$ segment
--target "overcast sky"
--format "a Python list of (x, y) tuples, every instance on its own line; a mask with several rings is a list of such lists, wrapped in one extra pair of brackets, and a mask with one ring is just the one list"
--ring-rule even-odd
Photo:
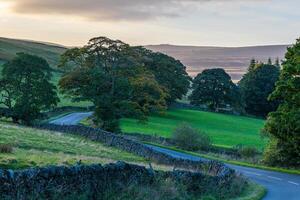
[(85, 44), (89, 38), (97, 36), (105, 36), (115, 39), (119, 39), (134, 45), (157, 44), (167, 44), (218, 46), (242, 46), (272, 44), (289, 44), (294, 42), (296, 38), (300, 36), (300, 0), (0, 0), (0, 36), (4, 37), (28, 39), (52, 42), (72, 46)]

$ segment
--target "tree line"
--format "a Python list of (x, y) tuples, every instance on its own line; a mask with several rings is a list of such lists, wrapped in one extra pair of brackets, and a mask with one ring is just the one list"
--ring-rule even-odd
[[(61, 57), (59, 67), (64, 73), (59, 82), (58, 86), (61, 92), (75, 101), (87, 100), (95, 105), (94, 122), (98, 127), (109, 131), (120, 132), (119, 120), (124, 117), (128, 117), (146, 120), (151, 113), (164, 111), (173, 103), (184, 96), (191, 89), (192, 93), (189, 97), (190, 103), (197, 106), (204, 105), (216, 112), (225, 107), (230, 107), (240, 112), (268, 119), (264, 129), (264, 134), (270, 138), (270, 143), (265, 153), (265, 161), (272, 165), (287, 165), (300, 166), (300, 156), (300, 60), (300, 40), (298, 39), (295, 45), (289, 48), (281, 67), (278, 58), (273, 65), (271, 58), (267, 63), (258, 62), (252, 59), (247, 72), (237, 84), (233, 83), (230, 76), (222, 69), (207, 69), (192, 79), (186, 72), (186, 67), (179, 61), (169, 56), (140, 47), (131, 46), (119, 40), (114, 40), (104, 37), (92, 38), (83, 48), (73, 48), (66, 51)], [(37, 119), (41, 117), (41, 113), (57, 106), (59, 100), (56, 86), (51, 82), (52, 70), (46, 60), (37, 56), (20, 53), (11, 61), (4, 64), (0, 81), (0, 104), (7, 108), (4, 116), (12, 118), (13, 122), (30, 125)]]

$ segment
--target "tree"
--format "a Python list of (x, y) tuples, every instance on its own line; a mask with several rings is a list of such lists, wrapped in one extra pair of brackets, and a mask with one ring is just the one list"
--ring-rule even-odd
[(29, 125), (41, 115), (41, 111), (49, 109), (54, 106), (56, 106), (59, 101), (56, 91), (56, 87), (50, 83), (51, 76), (51, 68), (45, 59), (35, 56), (23, 53), (19, 53), (16, 58), (4, 65), (2, 72), (2, 77), (0, 81), (0, 97), (1, 95), (0, 103), (6, 107), (9, 113), (8, 117), (12, 117), (14, 122), (21, 122), (27, 125)]
[(270, 137), (270, 143), (264, 154), (264, 160), (267, 164), (272, 165), (294, 167), (300, 167), (300, 37), (293, 46), (289, 48), (285, 56), (285, 60), (283, 63), (283, 68), (280, 75), (279, 81), (276, 83), (276, 87), (274, 91), (270, 96), (270, 100), (280, 100), (281, 104), (276, 111), (269, 114), (266, 124), (263, 131)]
[(200, 105), (204, 104), (209, 106), (212, 109), (218, 112), (219, 108), (228, 104), (236, 108), (240, 107), (240, 95), (237, 87), (232, 81), (230, 76), (222, 69), (216, 68), (218, 69), (209, 69), (205, 70), (201, 73), (196, 76), (193, 81), (193, 91), (190, 97), (191, 103), (193, 105)]
[(280, 69), (281, 67), (281, 66), (278, 56), (275, 61), (275, 64), (274, 65)]
[(98, 126), (106, 130), (119, 132), (119, 118), (128, 116), (143, 119), (152, 111), (161, 110), (165, 110), (165, 101), (166, 95), (161, 87), (156, 81), (154, 76), (144, 65), (141, 61), (142, 59), (139, 53), (135, 49), (124, 43), (118, 40), (112, 40), (104, 37), (92, 38), (87, 45), (82, 48), (71, 49), (64, 53), (62, 57), (60, 66), (66, 70), (66, 74), (62, 78), (59, 83), (63, 93), (72, 97), (75, 101), (88, 100), (94, 103), (95, 107), (95, 121)]
[(240, 89), (245, 108), (245, 111), (249, 114), (261, 117), (266, 117), (268, 113), (275, 110), (278, 106), (279, 101), (269, 101), (267, 97), (271, 94), (275, 87), (275, 84), (279, 77), (279, 69), (273, 65), (259, 64), (252, 70), (247, 72), (243, 77), (238, 84)]
[(274, 65), (272, 64), (272, 60), (269, 56), (267, 64), (270, 65)]
[(178, 99), (180, 99), (187, 93), (190, 86), (191, 79), (186, 71), (186, 67), (178, 60), (175, 60), (174, 58), (164, 54), (150, 51), (140, 47), (135, 48), (140, 52), (143, 58), (143, 62), (146, 68), (148, 69), (154, 74), (155, 78), (160, 85), (162, 85), (168, 94), (167, 103), (170, 104), (174, 102)]
[(250, 64), (248, 68), (248, 71), (250, 71), (254, 70), (255, 66), (256, 68), (257, 60), (256, 62), (255, 58), (253, 58), (250, 60)]

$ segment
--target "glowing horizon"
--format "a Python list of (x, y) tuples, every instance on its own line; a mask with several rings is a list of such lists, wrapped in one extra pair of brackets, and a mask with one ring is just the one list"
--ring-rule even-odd
[(292, 44), (300, 35), (300, 13), (296, 10), (300, 7), (300, 3), (295, 0), (288, 0), (284, 2), (277, 0), (248, 0), (244, 1), (238, 0), (225, 1), (221, 0), (189, 0), (185, 1), (179, 0), (155, 0), (150, 3), (146, 0), (116, 0), (112, 1), (104, 0), (87, 0), (83, 3), (79, 0), (66, 0), (62, 3), (56, 0), (45, 0), (41, 1), (35, 0), (0, 0), (0, 37), (4, 37), (48, 42), (71, 46), (79, 46), (85, 44), (90, 38), (98, 36), (105, 36), (116, 39), (120, 39), (133, 45), (164, 44), (204, 46), (224, 46), (229, 47), (286, 44)]

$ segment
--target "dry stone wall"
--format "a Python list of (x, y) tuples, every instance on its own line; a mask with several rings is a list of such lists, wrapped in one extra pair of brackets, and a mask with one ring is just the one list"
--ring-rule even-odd
[(211, 175), (223, 178), (234, 176), (234, 170), (227, 167), (222, 163), (215, 161), (199, 160), (201, 161), (194, 161), (186, 159), (175, 158), (171, 156), (161, 152), (156, 151), (150, 147), (147, 146), (137, 141), (132, 140), (116, 134), (104, 131), (101, 129), (94, 128), (78, 125), (62, 125), (47, 124), (38, 126), (38, 128), (54, 131), (78, 135), (87, 138), (91, 140), (100, 142), (105, 144), (111, 146), (130, 152), (143, 157), (157, 163), (175, 166), (176, 167), (182, 167), (187, 169), (191, 169), (195, 170), (204, 171)]
[(184, 184), (189, 192), (197, 194), (201, 194), (212, 193), (222, 195), (222, 191), (226, 190), (231, 184), (230, 180), (225, 181), (219, 177), (209, 176), (199, 173), (195, 173), (183, 171), (164, 172), (154, 171), (141, 166), (133, 165), (122, 162), (117, 162), (116, 164), (100, 165), (88, 165), (90, 166), (79, 165), (70, 167), (60, 166), (52, 166), (43, 168), (39, 168), (15, 171), (9, 170), (0, 170), (0, 199), (6, 200), (49, 199), (58, 199), (62, 200), (67, 199), (110, 199), (108, 194), (113, 193), (120, 192), (129, 186), (140, 185), (146, 186), (152, 184), (156, 178), (172, 179), (174, 182)]

